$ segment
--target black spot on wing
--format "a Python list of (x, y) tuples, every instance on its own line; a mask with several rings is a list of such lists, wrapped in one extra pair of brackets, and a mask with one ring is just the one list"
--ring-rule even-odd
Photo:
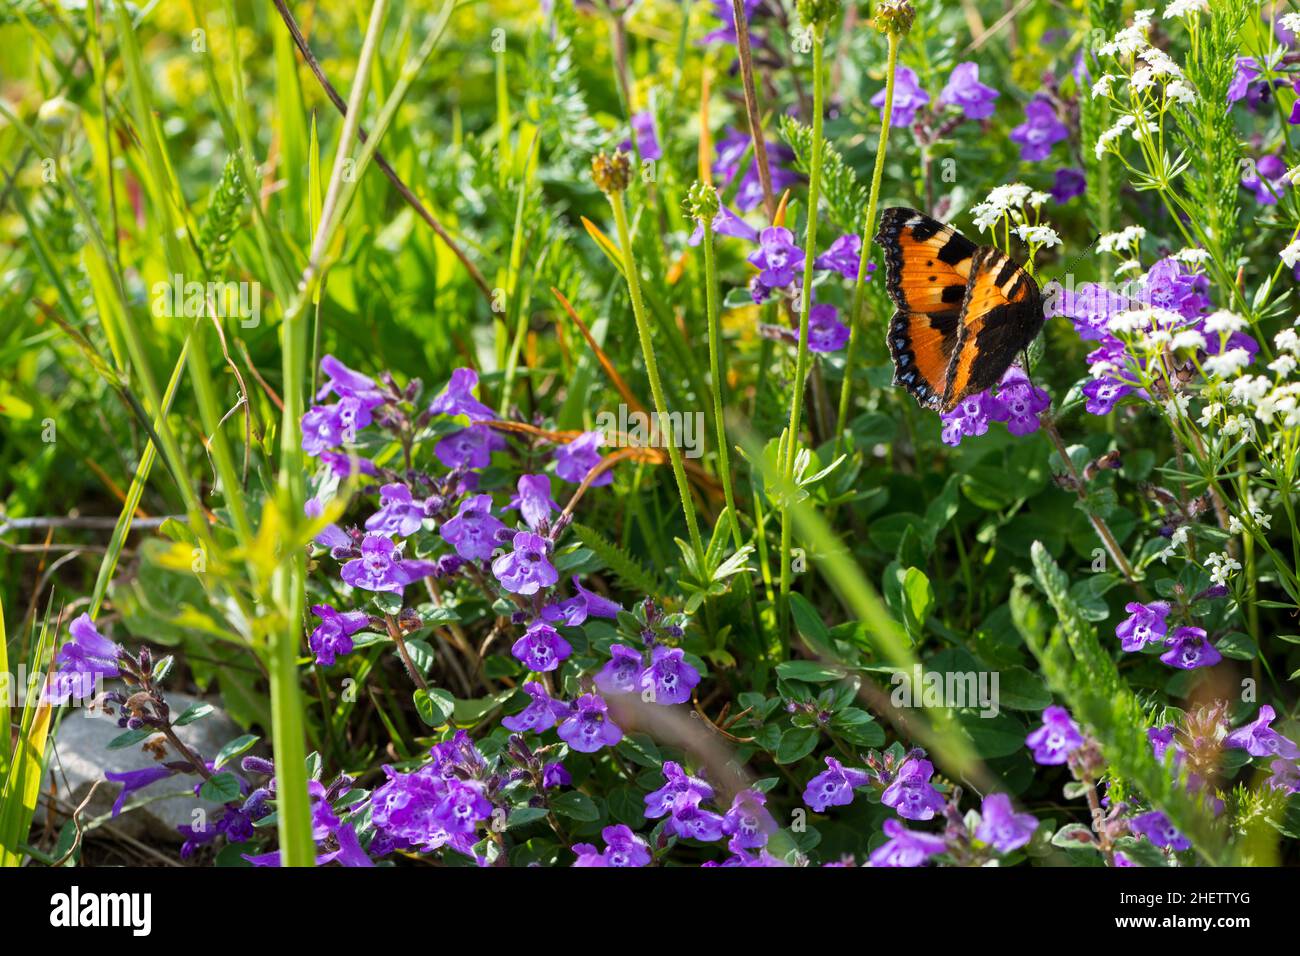
[(953, 304), (958, 304), (962, 302), (966, 292), (966, 287), (962, 285), (955, 284), (944, 287), (941, 294), (941, 300), (946, 303)]
[(954, 232), (949, 238), (943, 247), (938, 251), (938, 258), (947, 265), (954, 265), (970, 257), (975, 249), (974, 244), (959, 234)]

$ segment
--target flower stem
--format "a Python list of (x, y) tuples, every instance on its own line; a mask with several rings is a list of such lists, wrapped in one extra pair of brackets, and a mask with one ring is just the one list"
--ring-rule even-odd
[(616, 224), (625, 278), (628, 286), (644, 362), (656, 411), (660, 417), (661, 427), (666, 430), (669, 456), (691, 541), (702, 574), (705, 573), (705, 553), (701, 538), (695, 509), (678, 442), (668, 410), (640, 287), (639, 279), (622, 191), (611, 191), (608, 196)]
[(706, 220), (703, 224), (703, 243), (706, 278), (706, 302), (712, 388), (718, 446), (718, 468), (728, 511), (734, 544), (739, 549), (743, 543), (729, 462), (729, 452), (724, 419), (723, 383), (719, 307), (719, 290), (712, 224)]
[[(789, 424), (784, 444), (783, 473), (786, 483), (792, 483), (802, 413), (803, 397), (809, 364), (808, 342), (813, 272), (816, 249), (823, 145), (824, 81), (823, 70), (825, 25), (813, 25), (813, 68), (814, 74), (812, 148), (810, 167), (804, 270), (800, 301), (799, 334)], [(792, 574), (790, 558), (793, 528), (788, 505), (783, 503), (781, 510), (780, 612), (783, 633), (788, 622), (788, 605)]]
[(762, 135), (747, 20), (743, 0), (732, 0), (734, 20), (737, 37), (737, 51), (744, 92), (747, 116), (765, 209), (769, 223), (774, 220), (776, 213), (776, 201), (772, 186), (765, 140)]
[(862, 335), (862, 313), (871, 247), (892, 115), (896, 70), (900, 38), (891, 32), (888, 37), (887, 67), (885, 100), (871, 184), (861, 240), (861, 254), (850, 314), (850, 332), (835, 431), (835, 448), (838, 455), (846, 428), (852, 388), (853, 372), (857, 365)]

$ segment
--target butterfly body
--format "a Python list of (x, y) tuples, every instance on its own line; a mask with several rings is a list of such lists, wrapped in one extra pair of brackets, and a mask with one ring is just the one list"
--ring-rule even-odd
[(886, 253), (887, 290), (897, 309), (889, 326), (888, 343), (895, 367), (894, 384), (907, 388), (923, 406), (949, 412), (967, 397), (997, 384), (1016, 357), (1036, 337), (1044, 321), (1042, 296), (1035, 280), (1011, 258), (991, 246), (978, 246), (950, 227), (906, 206), (885, 209), (876, 238)]

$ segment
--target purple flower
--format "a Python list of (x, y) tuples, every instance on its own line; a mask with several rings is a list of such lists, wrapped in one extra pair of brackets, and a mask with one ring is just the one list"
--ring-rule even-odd
[(1296, 744), (1273, 729), (1269, 726), (1276, 716), (1273, 706), (1263, 704), (1255, 721), (1229, 733), (1223, 741), (1225, 747), (1244, 749), (1252, 756), (1261, 757), (1269, 756), (1291, 759), (1300, 758), (1300, 748)]
[(489, 465), (492, 452), (502, 450), (506, 447), (506, 441), (487, 425), (478, 424), (467, 427), (442, 438), (435, 447), (435, 454), (441, 463), (449, 469), (465, 467), (472, 468), (483, 468)]
[(560, 510), (560, 506), (552, 499), (549, 476), (540, 474), (524, 474), (517, 481), (517, 493), (512, 497), (509, 508), (518, 508), (523, 519), (531, 529), (535, 530), (549, 519), (552, 512)]
[(1019, 814), (1015, 812), (1010, 797), (1003, 793), (993, 793), (984, 798), (981, 809), (981, 821), (976, 833), (977, 838), (1002, 853), (1009, 853), (1027, 844), (1038, 828), (1038, 819), (1031, 814)]
[(824, 353), (836, 351), (844, 347), (849, 338), (850, 329), (836, 318), (837, 313), (835, 307), (830, 305), (815, 305), (809, 311), (808, 346), (810, 351)]
[(1081, 339), (1088, 341), (1106, 340), (1111, 338), (1108, 328), (1109, 319), (1131, 307), (1128, 299), (1099, 283), (1081, 283), (1077, 288), (1057, 288), (1054, 294), (1049, 297), (1046, 311), (1049, 316), (1063, 315), (1069, 317)]
[(1257, 82), (1260, 72), (1258, 61), (1253, 57), (1238, 57), (1235, 62), (1234, 77), (1227, 90), (1227, 103), (1231, 104), (1247, 98), (1247, 109), (1255, 110), (1267, 96), (1269, 89), (1268, 83), (1261, 81)]
[(729, 845), (734, 844), (733, 849), (755, 849), (766, 846), (772, 833), (777, 830), (777, 823), (766, 807), (766, 795), (760, 791), (746, 788), (735, 795), (731, 807), (723, 817), (722, 832), (732, 838)]
[(313, 630), (309, 638), (309, 645), (316, 658), (316, 663), (325, 666), (334, 665), (337, 656), (346, 655), (354, 649), (351, 635), (369, 626), (369, 616), (363, 611), (340, 612), (331, 606), (322, 604), (311, 606), (311, 612), (323, 622)]
[(640, 675), (640, 686), (643, 694), (652, 702), (663, 705), (681, 704), (690, 699), (692, 689), (700, 682), (699, 672), (684, 659), (684, 652), (679, 648), (672, 649), (659, 645), (653, 649), (651, 666)]
[(641, 867), (647, 865), (651, 859), (650, 847), (645, 840), (636, 834), (626, 825), (620, 824), (604, 828), (602, 832), (602, 837), (607, 845), (604, 855), (606, 867)]
[[(705, 45), (720, 43), (736, 44), (738, 41), (734, 11), (732, 0), (713, 0), (713, 13), (724, 25), (720, 28), (712, 31), (705, 36), (702, 41)], [(761, 0), (743, 0), (742, 8), (747, 24)]]
[(804, 802), (816, 812), (824, 812), (828, 806), (843, 806), (851, 804), (854, 798), (854, 788), (866, 785), (870, 780), (870, 776), (865, 770), (844, 767), (835, 757), (825, 756), (825, 761), (827, 769), (812, 778), (808, 783), (803, 793)]
[[(891, 121), (890, 125), (894, 128), (903, 128), (911, 125), (918, 110), (929, 102), (929, 94), (920, 87), (918, 76), (911, 68), (901, 65), (896, 69)], [(869, 104), (883, 110), (886, 98), (886, 89), (881, 89), (872, 98)]]
[(596, 694), (585, 694), (574, 701), (572, 713), (559, 725), (558, 734), (573, 750), (584, 753), (593, 753), (605, 746), (613, 746), (623, 738), (622, 731), (609, 719), (607, 703)]
[(1271, 776), (1268, 781), (1270, 788), (1274, 790), (1283, 790), (1290, 794), (1300, 793), (1300, 765), (1293, 761), (1288, 761), (1282, 758), (1277, 758), (1270, 763)]
[(439, 534), (455, 548), (458, 555), (466, 560), (482, 560), (491, 558), (496, 545), (497, 533), (505, 529), (505, 525), (491, 514), (492, 499), (490, 495), (484, 494), (464, 498), (460, 503), (456, 515), (442, 524)]
[(1152, 747), (1154, 758), (1163, 764), (1165, 755), (1171, 745), (1175, 747), (1176, 761), (1181, 755), (1179, 748), (1174, 744), (1175, 734), (1175, 726), (1171, 723), (1158, 728), (1148, 728), (1147, 733), (1148, 740)]
[(1067, 203), (1076, 196), (1081, 196), (1088, 187), (1088, 181), (1084, 178), (1083, 170), (1066, 166), (1056, 171), (1056, 175), (1052, 180), (1052, 187), (1049, 191), (1056, 202), (1061, 203)]
[(555, 761), (544, 764), (542, 778), (543, 788), (555, 788), (572, 784), (572, 776), (561, 762)]
[[(557, 446), (555, 450), (556, 473), (558, 477), (567, 482), (578, 484), (584, 481), (590, 472), (600, 464), (602, 459), (598, 449), (603, 442), (603, 435), (598, 431), (588, 431), (567, 444)], [(612, 470), (607, 470), (592, 481), (592, 487), (606, 486), (613, 481)]]
[(396, 556), (396, 547), (393, 541), (385, 536), (368, 534), (362, 542), (361, 557), (349, 561), (343, 565), (340, 573), (343, 581), (353, 587), (372, 591), (401, 593), (406, 585), (431, 575), (437, 570), (434, 562), (415, 560), (402, 560)]
[(1090, 414), (1102, 416), (1109, 414), (1123, 397), (1134, 390), (1131, 386), (1110, 376), (1104, 376), (1092, 380), (1081, 389), (1086, 398), (1085, 407)]
[(1253, 193), (1257, 203), (1264, 206), (1275, 205), (1288, 184), (1286, 163), (1277, 155), (1267, 154), (1258, 159), (1252, 168), (1241, 177), (1241, 185)]
[(1057, 118), (1054, 105), (1048, 97), (1038, 94), (1025, 105), (1026, 122), (1014, 128), (1010, 134), (1010, 140), (1021, 144), (1020, 160), (1027, 162), (1040, 161), (1047, 158), (1054, 144), (1068, 137), (1068, 128)]
[(870, 854), (869, 863), (871, 867), (915, 867), (924, 865), (929, 858), (946, 850), (946, 842), (941, 836), (909, 830), (896, 819), (890, 818), (883, 823), (884, 832), (890, 839)]
[(601, 868), (607, 865), (603, 854), (594, 844), (586, 843), (575, 843), (571, 847), (577, 858), (571, 866), (581, 868)]
[(395, 534), (407, 538), (421, 528), (425, 513), (424, 502), (414, 502), (409, 488), (400, 482), (383, 485), (380, 491), (380, 510), (368, 518), (365, 524), (366, 531), (388, 535)]
[(1069, 754), (1083, 743), (1083, 737), (1078, 727), (1064, 708), (1057, 706), (1048, 706), (1043, 712), (1043, 726), (1027, 735), (1026, 742), (1033, 752), (1034, 761), (1043, 765), (1058, 765), (1066, 763)]
[(682, 838), (694, 839), (701, 842), (713, 842), (722, 839), (724, 820), (722, 816), (714, 812), (703, 809), (697, 804), (688, 804), (675, 809), (664, 828), (666, 833)]
[(1163, 812), (1156, 810), (1152, 810), (1128, 820), (1129, 826), (1133, 832), (1146, 837), (1153, 844), (1158, 847), (1176, 850), (1185, 850), (1191, 847), (1191, 842), (1175, 828)]
[[(657, 138), (653, 114), (647, 110), (633, 114), (630, 125), (636, 138), (637, 150), (641, 160), (658, 160), (662, 158), (662, 151)], [(632, 143), (630, 139), (624, 141), (619, 147), (627, 152), (632, 153)]]
[[(729, 236), (735, 238), (741, 238), (751, 242), (758, 242), (758, 231), (752, 227), (727, 207), (721, 206), (711, 223), (712, 231), (717, 235)], [(704, 235), (704, 228), (702, 223), (698, 223), (688, 240), (688, 245), (693, 247), (697, 246), (702, 242)]]
[(950, 412), (941, 414), (941, 439), (944, 443), (956, 447), (964, 437), (972, 437), (986, 434), (990, 421), (997, 420), (1005, 414), (1005, 408), (997, 398), (986, 391), (969, 396), (961, 402)]
[(769, 288), (782, 288), (794, 282), (799, 261), (804, 252), (793, 243), (793, 233), (784, 227), (772, 226), (762, 230), (759, 237), (759, 248), (748, 257), (748, 261), (759, 269), (759, 280)]
[[(822, 270), (829, 270), (838, 272), (846, 279), (851, 281), (856, 280), (861, 260), (861, 239), (859, 235), (850, 233), (838, 237), (824, 253), (815, 259), (814, 268)], [(868, 271), (874, 271), (874, 263), (868, 263)]]
[(515, 534), (512, 541), (513, 551), (499, 556), (492, 563), (492, 572), (505, 590), (522, 595), (531, 595), (558, 582), (558, 572), (548, 559), (550, 544), (547, 540), (533, 533), (520, 531)]
[(895, 809), (902, 818), (913, 820), (928, 820), (945, 808), (945, 800), (930, 783), (934, 768), (929, 760), (914, 758), (908, 758), (900, 768), (896, 777), (882, 793), (881, 804)]
[(339, 406), (313, 406), (301, 419), (302, 449), (309, 456), (318, 456), (325, 450), (335, 447), (344, 441), (344, 432), (337, 413)]
[(549, 623), (570, 626), (579, 626), (592, 616), (614, 619), (621, 609), (620, 605), (584, 588), (579, 582), (579, 577), (575, 574), (571, 581), (578, 592), (576, 596), (560, 602), (544, 606), (540, 613), (541, 618)]
[(523, 690), (532, 698), (525, 709), (514, 715), (502, 718), (501, 722), (507, 729), (517, 732), (531, 731), (541, 733), (553, 727), (560, 718), (568, 715), (568, 705), (552, 698), (548, 693), (544, 685), (538, 682), (530, 681), (523, 684)]
[(114, 818), (121, 812), (129, 795), (158, 781), (174, 775), (175, 771), (166, 766), (159, 764), (132, 771), (116, 772), (105, 772), (105, 778), (110, 782), (121, 783), (123, 787), (112, 808), (111, 814)]
[(665, 778), (665, 786), (644, 796), (646, 818), (652, 819), (675, 813), (688, 806), (694, 806), (703, 801), (713, 799), (714, 791), (704, 780), (688, 775), (680, 765), (673, 761), (666, 761), (662, 768)]
[(122, 650), (120, 646), (99, 634), (88, 613), (82, 613), (69, 624), (70, 640), (63, 645), (56, 658), (58, 669), (51, 677), (42, 694), (42, 701), (57, 705), (67, 702), (71, 696), (85, 701), (94, 696), (96, 683), (103, 678), (115, 678), (119, 676), (118, 657)]
[(1156, 601), (1149, 604), (1133, 602), (1127, 604), (1125, 609), (1130, 615), (1116, 627), (1116, 636), (1120, 638), (1123, 650), (1131, 652), (1140, 650), (1146, 645), (1163, 643), (1167, 632), (1167, 619), (1170, 609), (1169, 603), (1162, 601)]
[(606, 694), (618, 694), (635, 692), (642, 682), (643, 663), (642, 654), (625, 645), (616, 643), (610, 646), (611, 658), (594, 677), (595, 686)]
[(534, 622), (512, 646), (511, 654), (532, 670), (539, 673), (555, 670), (563, 660), (567, 659), (572, 653), (572, 647), (555, 629), (541, 622)]
[[(713, 169), (720, 190), (725, 189), (740, 171), (740, 163), (749, 149), (751, 141), (749, 134), (733, 127), (728, 127), (717, 143), (717, 157)], [(787, 187), (801, 181), (802, 177), (784, 166), (794, 159), (793, 151), (780, 143), (766, 142), (772, 190), (778, 194)], [(744, 213), (757, 207), (763, 200), (762, 185), (758, 175), (757, 160), (752, 158), (742, 178), (736, 194), (736, 206)]]
[(997, 90), (979, 82), (979, 65), (972, 60), (955, 65), (948, 81), (939, 97), (940, 104), (959, 106), (967, 118), (973, 120), (982, 120), (991, 116), (995, 108), (995, 102), (999, 95)]
[(997, 387), (997, 399), (1002, 407), (997, 413), (996, 420), (1005, 421), (1011, 435), (1022, 436), (1036, 432), (1040, 426), (1039, 415), (1050, 406), (1050, 398), (1045, 391), (1033, 385), (1024, 371), (1018, 365), (1011, 365)]
[(429, 408), (429, 413), (453, 416), (464, 415), (473, 420), (491, 420), (497, 418), (493, 410), (473, 396), (473, 390), (478, 386), (478, 375), (470, 368), (457, 368), (452, 373), (449, 383), (435, 398)]
[(1188, 670), (1215, 665), (1222, 660), (1222, 654), (1207, 640), (1205, 630), (1199, 627), (1185, 626), (1177, 629), (1165, 642), (1170, 649), (1160, 656), (1161, 661), (1179, 669)]
[(318, 456), (322, 463), (328, 466), (333, 475), (341, 479), (347, 479), (356, 474), (361, 474), (373, 477), (378, 477), (378, 469), (371, 460), (343, 453), (328, 451), (321, 451)]
[[(367, 410), (383, 402), (383, 396), (372, 379), (351, 369), (333, 356), (328, 354), (322, 358), (320, 366), (326, 377), (326, 381), (318, 391), (316, 397), (319, 402), (332, 392), (341, 399), (354, 398), (367, 405)], [(359, 428), (370, 422), (368, 418), (366, 422), (357, 424)]]

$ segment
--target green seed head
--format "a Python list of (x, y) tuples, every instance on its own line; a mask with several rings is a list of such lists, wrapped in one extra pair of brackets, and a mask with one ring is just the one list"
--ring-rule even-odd
[(700, 222), (712, 222), (719, 212), (720, 203), (716, 189), (712, 184), (697, 181), (690, 187), (687, 197), (683, 203), (683, 207), (688, 216)]
[(842, 0), (796, 0), (796, 7), (803, 26), (816, 29), (822, 29), (829, 25), (840, 11), (842, 6)]
[(909, 0), (880, 0), (876, 6), (873, 22), (876, 29), (883, 34), (900, 38), (907, 35), (915, 19), (915, 11)]
[(631, 174), (631, 166), (628, 154), (618, 150), (611, 156), (603, 151), (593, 157), (591, 165), (593, 181), (601, 191), (609, 195), (626, 191), (630, 182)]

